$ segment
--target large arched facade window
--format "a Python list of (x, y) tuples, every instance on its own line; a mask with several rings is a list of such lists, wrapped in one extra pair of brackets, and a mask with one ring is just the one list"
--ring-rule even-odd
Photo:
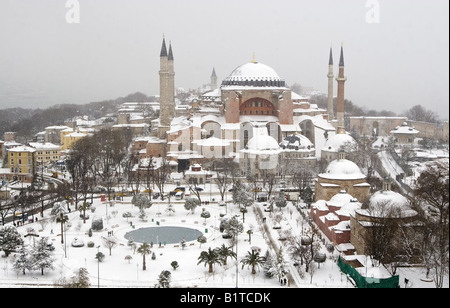
[(240, 115), (266, 115), (264, 116), (270, 115), (277, 116), (277, 111), (274, 105), (269, 101), (265, 99), (261, 98), (253, 98), (246, 101), (240, 105)]

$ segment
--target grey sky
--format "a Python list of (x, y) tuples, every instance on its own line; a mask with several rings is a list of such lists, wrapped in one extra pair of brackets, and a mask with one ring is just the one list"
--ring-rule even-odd
[(177, 87), (195, 88), (207, 83), (214, 66), (220, 81), (228, 76), (237, 66), (251, 61), (254, 52), (258, 61), (270, 66), (291, 85), (297, 82), (326, 93), (329, 46), (333, 46), (336, 73), (341, 42), (344, 42), (346, 73), (346, 98), (367, 109), (390, 110), (399, 113), (419, 104), (438, 113), (441, 119), (448, 119), (449, 103), (449, 0), (370, 0), (379, 4), (379, 23), (368, 23), (366, 17), (373, 7), (366, 7), (368, 0), (221, 0), (80, 0), (80, 24), (66, 23), (66, 0), (0, 0), (0, 108), (15, 106), (43, 108), (59, 103), (84, 103), (115, 98), (139, 91), (148, 95), (159, 94), (159, 55), (163, 33), (173, 46)]

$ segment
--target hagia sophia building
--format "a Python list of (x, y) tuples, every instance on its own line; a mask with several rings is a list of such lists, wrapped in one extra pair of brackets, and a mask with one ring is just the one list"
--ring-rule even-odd
[[(335, 139), (353, 141), (344, 129), (344, 88), (346, 80), (344, 73), (344, 54), (341, 46), (338, 77), (333, 74), (333, 57), (331, 48), (328, 69), (329, 104), (327, 110), (318, 108), (316, 104), (310, 104), (307, 98), (293, 92), (273, 68), (255, 60), (237, 67), (218, 86), (216, 71), (212, 72), (210, 89), (192, 102), (188, 109), (175, 105), (175, 74), (174, 55), (171, 44), (167, 47), (164, 37), (160, 54), (160, 117), (152, 123), (153, 131), (143, 156), (165, 157), (169, 160), (174, 171), (183, 172), (196, 163), (201, 165), (206, 159), (231, 158), (239, 163), (241, 175), (251, 174), (259, 177), (268, 172), (278, 175), (294, 170), (294, 164), (305, 164), (314, 166), (324, 153), (326, 159), (330, 161), (337, 158), (338, 146)], [(337, 114), (333, 113), (333, 88), (337, 81)]]
[[(314, 200), (310, 210), (310, 216), (329, 239), (344, 253), (351, 254), (355, 251), (364, 251), (364, 245), (354, 240), (355, 246), (349, 243), (353, 232), (363, 232), (364, 220), (370, 219), (362, 209), (362, 202), (371, 196), (370, 186), (366, 181), (366, 177), (355, 163), (345, 158), (347, 150), (356, 147), (356, 141), (344, 129), (344, 103), (346, 78), (344, 74), (344, 50), (341, 46), (338, 76), (334, 74), (333, 56), (331, 48), (328, 66), (328, 109), (321, 109), (290, 89), (283, 78), (279, 76), (273, 68), (254, 59), (249, 63), (238, 66), (218, 85), (216, 72), (213, 70), (209, 89), (186, 106), (175, 104), (175, 70), (172, 46), (167, 47), (164, 38), (160, 56), (161, 61), (160, 76), (160, 117), (152, 122), (152, 135), (135, 140), (135, 149), (139, 154), (140, 162), (139, 169), (145, 170), (150, 156), (156, 170), (165, 161), (174, 173), (183, 174), (185, 182), (197, 176), (198, 184), (204, 184), (211, 170), (202, 170), (207, 163), (222, 158), (231, 159), (238, 163), (240, 176), (245, 177), (251, 176), (262, 179), (270, 173), (277, 176), (292, 175), (295, 170), (316, 166), (319, 160), (328, 164), (314, 181)], [(334, 115), (333, 88), (337, 82), (337, 111)], [(383, 188), (379, 195), (393, 195), (390, 189)]]

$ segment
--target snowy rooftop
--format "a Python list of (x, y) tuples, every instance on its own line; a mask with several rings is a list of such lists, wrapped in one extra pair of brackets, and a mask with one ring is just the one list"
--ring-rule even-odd
[(354, 138), (348, 134), (344, 133), (345, 134), (336, 134), (328, 139), (324, 146), (321, 150), (336, 152), (343, 146), (349, 145), (352, 146), (356, 145), (356, 142)]
[(31, 147), (25, 146), (16, 146), (18, 147), (11, 148), (7, 151), (12, 152), (35, 152), (36, 150), (36, 149)]
[(261, 87), (278, 89), (281, 88), (286, 88), (285, 80), (281, 79), (274, 69), (264, 64), (254, 61), (253, 62), (242, 65), (238, 67), (224, 80), (222, 84), (222, 88), (243, 88), (241, 87), (250, 88), (261, 88)]
[(356, 211), (362, 215), (376, 217), (382, 217), (389, 216), (393, 215), (399, 217), (411, 217), (417, 215), (417, 212), (413, 210), (409, 207), (409, 203), (407, 198), (396, 192), (395, 192), (389, 190), (385, 191), (379, 191), (375, 193), (371, 196), (369, 205), (369, 209), (361, 209)]
[(321, 177), (327, 179), (335, 179), (348, 180), (361, 179), (365, 179), (365, 176), (357, 165), (351, 161), (344, 159), (340, 159), (330, 162), (325, 172), (319, 175)]
[(400, 134), (415, 135), (419, 133), (420, 132), (413, 127), (408, 126), (406, 122), (405, 122), (400, 126), (397, 127), (389, 133), (394, 134)]
[(61, 146), (60, 145), (56, 145), (52, 143), (45, 142), (45, 143), (40, 142), (36, 142), (34, 143), (29, 143), (29, 145), (33, 148), (37, 149), (38, 150), (60, 150), (61, 148)]

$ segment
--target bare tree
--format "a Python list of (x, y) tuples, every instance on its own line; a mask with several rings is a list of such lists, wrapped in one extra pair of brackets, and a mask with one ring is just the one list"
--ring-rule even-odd
[(442, 287), (444, 278), (449, 272), (449, 166), (448, 162), (442, 161), (438, 161), (431, 164), (419, 175), (414, 191), (414, 196), (416, 203), (415, 209), (419, 212), (419, 216), (424, 224), (424, 232), (423, 237), (430, 245), (423, 245), (422, 254), (427, 267), (433, 269), (435, 275), (434, 279), (437, 287)]
[(434, 123), (438, 121), (438, 117), (433, 111), (429, 110), (428, 110), (421, 105), (416, 105), (411, 108), (405, 112), (405, 116), (410, 120), (426, 122)]
[(217, 175), (214, 180), (219, 190), (221, 197), (222, 201), (224, 201), (225, 194), (228, 188), (233, 181), (232, 179), (236, 168), (236, 164), (232, 158), (221, 158), (214, 161), (213, 165)]
[(113, 236), (110, 236), (106, 237), (102, 237), (103, 243), (106, 248), (110, 250), (109, 251), (110, 257), (111, 255), (112, 249), (116, 247), (118, 244), (119, 243), (117, 238)]
[(164, 186), (166, 183), (170, 173), (170, 168), (169, 161), (164, 157), (163, 157), (159, 166), (155, 167), (155, 169), (154, 180), (157, 187), (159, 188), (161, 195), (162, 201), (164, 198)]

